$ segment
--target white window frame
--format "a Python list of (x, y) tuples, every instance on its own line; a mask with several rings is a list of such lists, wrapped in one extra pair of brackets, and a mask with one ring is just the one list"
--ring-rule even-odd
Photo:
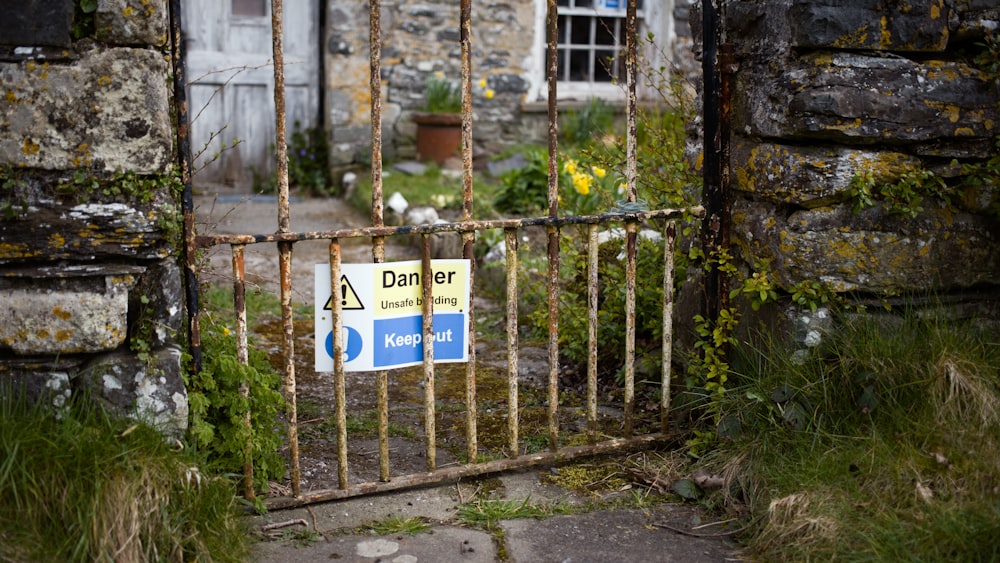
[[(658, 67), (666, 62), (659, 60), (663, 53), (670, 53), (669, 47), (674, 40), (673, 12), (674, 0), (643, 0), (644, 8), (637, 13), (638, 35), (643, 39), (649, 32), (653, 33), (660, 48), (656, 51), (645, 54), (657, 59), (649, 62)], [(545, 22), (546, 0), (535, 0), (535, 32), (530, 60), (527, 66), (529, 87), (525, 101), (545, 101), (548, 96), (546, 77), (546, 35)], [(567, 81), (559, 77), (557, 85), (557, 100), (586, 100), (597, 98), (613, 101), (624, 101), (624, 75), (616, 82)], [(619, 9), (559, 7), (560, 15), (589, 17), (600, 16), (621, 17), (622, 34), (618, 37), (622, 41), (620, 53), (624, 53), (624, 38), (625, 0), (618, 0), (623, 7)], [(608, 46), (576, 44), (598, 50), (607, 50)], [(604, 3), (600, 0), (594, 0), (594, 6)], [(565, 44), (559, 43), (560, 49)]]

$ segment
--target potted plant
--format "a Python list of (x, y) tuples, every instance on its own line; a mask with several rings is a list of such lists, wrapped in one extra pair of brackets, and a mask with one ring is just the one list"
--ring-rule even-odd
[(418, 160), (432, 160), (440, 164), (457, 153), (461, 145), (462, 136), (461, 95), (461, 90), (438, 74), (428, 79), (426, 83), (423, 112), (414, 114), (413, 119), (417, 126), (416, 150)]

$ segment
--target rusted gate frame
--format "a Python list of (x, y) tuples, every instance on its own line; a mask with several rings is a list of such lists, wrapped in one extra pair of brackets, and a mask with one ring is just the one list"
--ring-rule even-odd
[[(370, 74), (372, 137), (372, 227), (296, 233), (290, 231), (286, 151), (277, 150), (278, 230), (273, 234), (188, 236), (187, 251), (228, 243), (232, 250), (238, 360), (247, 362), (247, 333), (245, 303), (244, 246), (252, 244), (277, 242), (280, 266), (284, 372), (292, 496), (267, 499), (268, 507), (278, 508), (421, 485), (640, 446), (667, 438), (672, 338), (671, 324), (675, 221), (686, 215), (704, 216), (704, 208), (638, 210), (636, 182), (636, 1), (628, 0), (626, 11), (626, 69), (627, 155), (625, 211), (591, 216), (558, 216), (557, 79), (557, 0), (547, 0), (548, 146), (549, 156), (548, 215), (542, 217), (477, 221), (472, 214), (471, 0), (461, 0), (463, 205), (461, 222), (388, 228), (383, 221), (381, 138), (381, 19), (379, 3), (370, 4)], [(291, 295), (291, 260), (294, 243), (306, 240), (330, 240), (331, 293), (339, 290), (341, 264), (340, 239), (371, 238), (373, 263), (383, 263), (385, 236), (420, 235), (423, 277), (424, 407), (427, 473), (389, 478), (387, 371), (375, 372), (379, 422), (379, 481), (350, 485), (347, 475), (347, 445), (341, 302), (333, 299), (335, 415), (337, 419), (338, 489), (302, 494), (300, 490)], [(430, 234), (455, 231), (463, 237), (463, 257), (473, 262), (475, 232), (488, 229), (502, 229), (507, 252), (508, 385), (508, 459), (477, 463), (474, 315), (470, 305), (469, 356), (466, 374), (466, 435), (468, 462), (461, 466), (438, 470), (435, 459), (436, 444), (431, 278), (430, 273)], [(517, 275), (517, 238), (522, 228), (545, 226), (547, 239), (549, 324), (548, 420), (549, 452), (521, 456), (518, 443)], [(587, 224), (588, 295), (587, 446), (558, 448), (558, 363), (559, 236), (562, 226)], [(597, 442), (596, 356), (598, 284), (598, 225), (624, 222), (626, 235), (626, 350), (623, 437)], [(663, 220), (664, 255), (663, 356), (661, 416), (660, 433), (633, 437), (636, 272), (638, 224), (652, 220)], [(272, 0), (272, 44), (274, 55), (274, 96), (276, 108), (276, 146), (285, 146), (285, 114), (281, 24), (283, 0)], [(252, 463), (248, 459), (244, 477), (247, 497), (252, 497)], [(199, 334), (196, 308), (191, 333)]]

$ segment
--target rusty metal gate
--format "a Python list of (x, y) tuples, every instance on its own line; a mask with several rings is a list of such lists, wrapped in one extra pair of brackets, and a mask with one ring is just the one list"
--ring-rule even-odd
[[(671, 363), (675, 221), (685, 215), (704, 216), (703, 208), (641, 210), (637, 203), (636, 79), (637, 75), (636, 0), (628, 0), (626, 15), (626, 202), (617, 213), (566, 217), (559, 213), (557, 190), (557, 0), (548, 0), (546, 21), (548, 106), (548, 213), (541, 217), (476, 221), (473, 215), (471, 57), (471, 0), (461, 0), (460, 22), (462, 113), (462, 216), (459, 222), (390, 228), (383, 223), (381, 111), (381, 19), (379, 2), (370, 2), (370, 47), (372, 226), (319, 232), (293, 232), (290, 225), (286, 151), (276, 150), (278, 189), (277, 231), (273, 233), (199, 236), (195, 233), (189, 164), (183, 155), (190, 152), (184, 127), (179, 133), (182, 171), (187, 188), (184, 199), (190, 344), (196, 365), (200, 365), (200, 337), (194, 255), (196, 249), (228, 244), (232, 251), (238, 360), (247, 363), (247, 332), (243, 254), (246, 246), (261, 243), (278, 243), (283, 335), (283, 365), (291, 496), (267, 498), (268, 507), (279, 508), (405, 488), (636, 447), (667, 439), (670, 403)], [(294, 244), (306, 240), (329, 240), (331, 294), (339, 289), (342, 239), (370, 238), (374, 263), (384, 262), (386, 236), (422, 236), (423, 302), (423, 375), (426, 472), (390, 477), (388, 426), (388, 371), (375, 372), (378, 411), (379, 479), (371, 482), (349, 483), (347, 462), (348, 442), (345, 402), (341, 301), (332, 299), (335, 416), (337, 437), (338, 488), (303, 493), (300, 483), (294, 337), (291, 295), (291, 263)], [(430, 263), (430, 235), (445, 232), (459, 233), (463, 242), (463, 255), (474, 272), (473, 246), (478, 232), (489, 229), (503, 230), (506, 248), (507, 404), (507, 458), (480, 462), (477, 425), (475, 313), (469, 310), (469, 356), (465, 376), (465, 423), (466, 463), (441, 469), (436, 464), (434, 365)], [(547, 297), (549, 322), (547, 392), (548, 451), (520, 455), (518, 389), (518, 240), (522, 229), (545, 228), (547, 246)], [(559, 329), (558, 325), (560, 229), (572, 225), (585, 226), (587, 234), (587, 272), (588, 358), (586, 392), (587, 444), (569, 447), (559, 447)], [(624, 224), (626, 328), (621, 436), (598, 441), (597, 425), (598, 229), (603, 225)], [(640, 223), (654, 220), (662, 223), (664, 247), (663, 284), (661, 401), (658, 406), (660, 422), (658, 433), (634, 435), (635, 385), (637, 232)], [(286, 146), (282, 46), (282, 0), (272, 0), (272, 31), (276, 117), (275, 147)], [(185, 113), (183, 46), (179, 24), (179, 0), (172, 0), (175, 60), (178, 106)], [(252, 496), (252, 465), (248, 460), (245, 470), (246, 493)]]

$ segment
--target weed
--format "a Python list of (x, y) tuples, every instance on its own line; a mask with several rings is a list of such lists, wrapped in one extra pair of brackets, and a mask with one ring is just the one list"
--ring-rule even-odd
[(732, 390), (720, 406), (724, 415), (738, 418), (743, 431), (727, 441), (718, 441), (706, 460), (728, 459), (730, 480), (739, 474), (739, 495), (761, 521), (746, 540), (760, 558), (789, 560), (853, 558), (927, 560), (978, 561), (1000, 557), (995, 537), (1000, 531), (1000, 385), (1000, 348), (992, 334), (971, 324), (950, 323), (906, 313), (898, 317), (849, 316), (803, 363), (792, 362), (790, 351), (773, 342), (761, 349), (735, 346)]
[[(250, 347), (248, 351), (248, 363), (244, 365), (236, 358), (235, 337), (227, 325), (214, 320), (207, 311), (203, 314), (202, 333), (202, 349), (205, 360), (199, 373), (186, 375), (184, 384), (188, 387), (191, 416), (190, 435), (196, 447), (205, 452), (220, 471), (241, 474), (248, 456), (253, 464), (255, 489), (266, 490), (268, 480), (280, 478), (284, 472), (284, 462), (278, 451), (282, 442), (276, 415), (285, 403), (279, 391), (281, 379), (271, 366), (265, 353)], [(240, 390), (248, 391), (245, 397)]]
[(243, 561), (248, 553), (247, 537), (240, 520), (231, 481), (204, 472), (205, 464), (193, 452), (175, 449), (151, 426), (113, 418), (89, 401), (74, 401), (58, 420), (45, 408), (28, 406), (5, 394), (0, 405), (0, 559), (4, 561), (149, 561), (170, 560)]
[(368, 531), (377, 535), (383, 535), (404, 534), (413, 536), (427, 531), (431, 528), (430, 524), (421, 518), (417, 517), (406, 518), (401, 516), (389, 516), (384, 519), (369, 523), (362, 526), (362, 531)]
[(546, 505), (533, 503), (529, 497), (522, 501), (502, 499), (480, 499), (459, 505), (457, 515), (458, 520), (464, 524), (489, 530), (495, 529), (500, 520), (523, 518), (541, 518), (569, 511), (569, 507), (560, 504)]

